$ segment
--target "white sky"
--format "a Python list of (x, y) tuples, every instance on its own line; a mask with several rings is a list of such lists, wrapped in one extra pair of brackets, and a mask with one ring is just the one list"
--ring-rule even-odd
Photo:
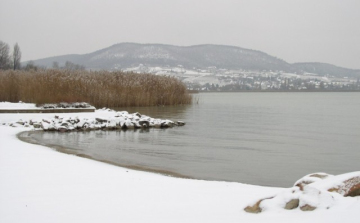
[(215, 44), (232, 45), (262, 51), (291, 63), (296, 62), (325, 62), (349, 68), (360, 68), (360, 0), (354, 0), (31, 0), (0, 0), (0, 40), (13, 46), (17, 41), (21, 49), (23, 61), (66, 54), (82, 54), (92, 52), (120, 42), (159, 43), (184, 46), (200, 44)]

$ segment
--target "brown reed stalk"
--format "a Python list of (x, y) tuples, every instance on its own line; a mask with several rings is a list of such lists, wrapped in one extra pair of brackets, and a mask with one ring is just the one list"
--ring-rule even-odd
[(184, 84), (179, 80), (174, 77), (122, 72), (94, 71), (47, 70), (10, 71), (0, 71), (0, 101), (16, 102), (20, 100), (26, 102), (40, 104), (66, 102), (87, 102), (97, 107), (119, 107), (142, 106), (177, 105), (192, 103), (192, 96), (188, 93)]

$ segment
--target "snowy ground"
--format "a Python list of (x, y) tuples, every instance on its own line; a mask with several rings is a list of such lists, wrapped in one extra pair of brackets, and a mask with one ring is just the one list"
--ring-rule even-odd
[[(71, 155), (63, 154), (42, 146), (25, 143), (16, 138), (16, 133), (30, 129), (21, 127), (16, 128), (0, 125), (0, 222), (328, 222), (356, 222), (360, 208), (360, 197), (348, 198), (339, 205), (335, 205), (329, 209), (321, 209), (310, 212), (305, 212), (298, 210), (290, 210), (276, 209), (258, 214), (244, 213), (243, 208), (261, 198), (273, 196), (287, 189), (255, 186), (238, 183), (216, 182), (173, 178), (156, 174), (127, 169)], [(21, 118), (28, 118), (53, 117), (55, 114), (0, 114), (0, 123), (16, 121)], [(94, 113), (80, 113), (78, 114), (59, 114), (63, 116), (94, 116)]]
[(0, 109), (37, 109), (36, 105), (32, 103), (14, 103), (4, 102), (0, 102)]

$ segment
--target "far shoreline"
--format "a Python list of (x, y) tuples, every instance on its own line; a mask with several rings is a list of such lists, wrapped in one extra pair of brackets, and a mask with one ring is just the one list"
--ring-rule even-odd
[(196, 93), (194, 94), (201, 93), (359, 93), (360, 91), (360, 90), (341, 90), (335, 91), (317, 90), (238, 90), (236, 91), (199, 91)]

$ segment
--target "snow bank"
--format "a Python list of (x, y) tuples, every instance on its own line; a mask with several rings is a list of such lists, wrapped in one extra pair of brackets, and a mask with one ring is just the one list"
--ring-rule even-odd
[(35, 104), (31, 103), (25, 103), (21, 102), (17, 103), (5, 102), (0, 102), (0, 109), (35, 109), (37, 108)]
[[(290, 211), (275, 206), (283, 203), (283, 199), (287, 200), (295, 197), (290, 193), (293, 189), (298, 194), (298, 189), (292, 188), (286, 189), (255, 186), (238, 183), (220, 182), (184, 179), (169, 177), (157, 174), (131, 170), (71, 155), (60, 153), (46, 147), (26, 143), (16, 139), (16, 134), (29, 129), (22, 126), (15, 128), (0, 125), (0, 222), (132, 222), (250, 222), (336, 222), (345, 221), (354, 222), (358, 217), (358, 211), (360, 207), (360, 197), (341, 197), (340, 202), (335, 202), (330, 209), (320, 208), (310, 212), (304, 212), (297, 209)], [(278, 197), (274, 205), (269, 203), (267, 211), (256, 215), (244, 212), (243, 207), (261, 197), (273, 197), (280, 194), (284, 195)], [(15, 122), (21, 119), (33, 120), (52, 119), (55, 114), (0, 114), (0, 122), (6, 123)], [(84, 118), (94, 118), (94, 113), (60, 114), (63, 118), (80, 116)], [(109, 111), (95, 111), (96, 116), (103, 117), (109, 115)]]

